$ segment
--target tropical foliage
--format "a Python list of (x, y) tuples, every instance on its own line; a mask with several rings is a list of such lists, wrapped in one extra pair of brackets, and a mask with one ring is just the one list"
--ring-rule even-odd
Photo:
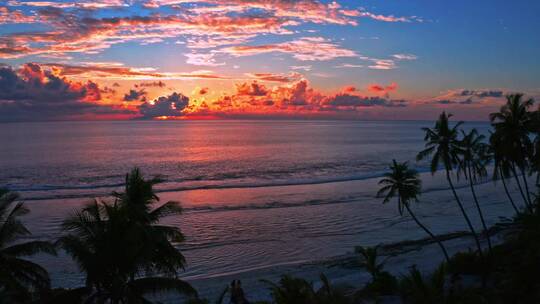
[(320, 276), (322, 286), (318, 290), (314, 289), (313, 283), (307, 281), (303, 279), (294, 277), (287, 275), (282, 276), (277, 284), (266, 280), (262, 280), (270, 286), (270, 291), (273, 303), (280, 304), (346, 304), (351, 302), (350, 298), (345, 295), (344, 290), (331, 285), (327, 277), (323, 273)]
[(108, 301), (112, 303), (147, 303), (146, 294), (167, 291), (173, 291), (193, 296), (197, 293), (189, 284), (179, 279), (178, 274), (185, 266), (185, 259), (172, 242), (181, 242), (184, 238), (179, 228), (161, 225), (158, 221), (164, 216), (170, 214), (179, 214), (182, 210), (177, 202), (167, 202), (153, 209), (152, 208), (159, 200), (152, 188), (160, 179), (145, 180), (138, 169), (134, 169), (126, 178), (125, 192), (114, 194), (115, 200), (111, 202), (94, 201), (64, 221), (63, 228), (66, 234), (59, 239), (58, 243), (77, 263), (79, 267), (86, 275), (85, 298), (87, 303), (102, 303)]
[(39, 253), (56, 254), (55, 248), (51, 243), (44, 241), (36, 241), (22, 242), (21, 238), (29, 236), (30, 233), (19, 218), (29, 213), (29, 209), (26, 208), (22, 202), (18, 202), (19, 195), (6, 189), (0, 189), (0, 303), (24, 303), (32, 301), (36, 294), (46, 289), (50, 288), (50, 279), (46, 270), (39, 265), (24, 259), (24, 257)]
[(479, 254), (482, 254), (482, 248), (478, 236), (472, 223), (455, 189), (451, 174), (454, 169), (460, 162), (460, 156), (463, 152), (462, 144), (458, 137), (459, 135), (459, 129), (463, 122), (457, 122), (454, 126), (450, 126), (449, 120), (453, 115), (442, 112), (433, 129), (427, 128), (423, 128), (425, 135), (425, 149), (420, 152), (417, 156), (417, 160), (422, 160), (431, 156), (430, 167), (432, 174), (439, 170), (439, 165), (442, 165), (445, 171), (447, 180), (460, 210), (475, 240)]
[(403, 210), (406, 209), (417, 225), (420, 227), (438, 244), (442, 251), (446, 260), (448, 261), (449, 257), (446, 249), (442, 243), (426, 226), (421, 223), (412, 210), (410, 206), (410, 201), (417, 201), (421, 191), (421, 182), (417, 171), (408, 167), (408, 162), (399, 163), (395, 159), (390, 167), (391, 172), (385, 174), (383, 178), (379, 181), (379, 185), (383, 186), (377, 193), (378, 197), (384, 197), (383, 203), (389, 202), (392, 198), (397, 197), (398, 210), (401, 216), (403, 214)]

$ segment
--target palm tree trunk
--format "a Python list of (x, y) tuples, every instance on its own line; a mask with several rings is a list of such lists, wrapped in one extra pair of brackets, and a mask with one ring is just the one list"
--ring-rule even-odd
[(484, 216), (478, 201), (474, 187), (473, 182), (470, 166), (467, 166), (468, 171), (469, 175), (469, 182), (471, 190), (475, 203), (482, 224), (484, 235), (487, 240), (489, 251), (491, 254), (492, 248), (491, 242), (490, 238), (486, 223), (485, 222)]
[(532, 212), (531, 207), (528, 203), (528, 202), (522, 188), (521, 183), (519, 179), (518, 175), (513, 164), (512, 163), (511, 169), (512, 167), (512, 172), (516, 181), (517, 184), (522, 197), (526, 206), (528, 210)]
[(501, 179), (502, 181), (505, 192), (511, 203), (517, 215), (518, 214), (520, 213), (510, 193), (509, 192), (506, 182), (503, 170), (500, 168)]
[(450, 259), (445, 247), (444, 246), (438, 237), (433, 234), (429, 229), (420, 222), (410, 208), (408, 202), (405, 206), (408, 212), (411, 216), (417, 225), (421, 227), (439, 246), (443, 252), (444, 255), (447, 262), (450, 262)]
[(532, 201), (530, 195), (528, 184), (526, 176), (526, 174), (523, 169), (520, 169), (521, 171), (522, 176), (525, 188), (527, 199), (530, 207), (531, 206), (532, 208)]
[(450, 172), (447, 168), (446, 170), (446, 174), (447, 180), (450, 186), (454, 196), (461, 211), (466, 221), (469, 228), (472, 233), (476, 243), (480, 256), (483, 256), (481, 245), (477, 234), (459, 198), (456, 192), (450, 176)]

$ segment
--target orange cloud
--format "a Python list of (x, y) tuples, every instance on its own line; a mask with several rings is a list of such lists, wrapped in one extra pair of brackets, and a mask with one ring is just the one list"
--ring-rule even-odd
[(161, 15), (103, 18), (94, 18), (86, 16), (79, 16), (73, 12), (66, 12), (58, 8), (48, 7), (39, 11), (40, 20), (49, 24), (54, 30), (42, 32), (18, 33), (0, 37), (0, 58), (15, 58), (28, 55), (36, 54), (77, 52), (90, 53), (98, 52), (115, 44), (136, 40), (146, 41), (158, 38), (177, 37), (185, 35), (207, 36), (214, 35), (221, 37), (250, 37), (254, 35), (266, 33), (281, 34), (293, 33), (284, 27), (295, 24), (281, 17), (265, 15), (229, 16), (215, 15), (193, 15), (189, 14), (177, 15)]
[(201, 88), (198, 92), (199, 95), (204, 95), (208, 93), (209, 92), (209, 88), (207, 87), (203, 87), (205, 88)]
[(65, 76), (79, 76), (97, 79), (181, 79), (187, 78), (204, 79), (226, 79), (227, 77), (215, 74), (212, 72), (203, 70), (187, 72), (157, 72), (152, 68), (145, 68), (139, 69), (117, 65), (112, 65), (109, 63), (86, 63), (86, 65), (71, 65), (55, 63), (42, 63), (39, 65), (51, 68), (55, 74)]
[[(93, 63), (95, 65), (68, 67), (58, 65), (29, 63), (16, 70), (6, 67), (0, 67), (0, 120), (13, 119), (20, 120), (33, 119), (56, 119), (70, 117), (90, 118), (109, 117), (120, 114), (124, 118), (154, 118), (183, 119), (187, 117), (215, 117), (263, 115), (274, 116), (339, 117), (341, 115), (349, 117), (362, 114), (369, 109), (379, 109), (405, 107), (408, 103), (402, 100), (392, 100), (387, 95), (374, 97), (364, 96), (354, 86), (347, 86), (334, 93), (323, 92), (310, 86), (308, 80), (301, 78), (272, 86), (255, 80), (236, 84), (232, 93), (222, 95), (211, 99), (207, 96), (192, 101), (186, 96), (178, 92), (152, 99), (146, 91), (148, 87), (162, 88), (166, 85), (160, 81), (138, 83), (124, 94), (116, 94), (117, 83), (112, 83), (113, 89), (101, 86), (92, 81), (81, 82), (68, 79), (66, 75), (80, 76), (88, 73), (87, 69), (107, 75), (117, 73), (121, 74), (133, 72), (128, 68), (110, 63)], [(395, 90), (398, 86), (394, 83), (386, 86), (370, 85), (371, 91), (379, 92)], [(195, 88), (192, 94), (202, 96), (208, 94), (209, 87)], [(258, 75), (260, 81), (268, 81), (268, 76), (274, 82), (278, 76), (268, 73)], [(489, 93), (475, 91), (463, 91), (464, 95), (484, 96)], [(162, 74), (155, 72), (134, 71), (137, 77), (141, 73)], [(287, 77), (301, 77), (293, 73)]]
[(344, 57), (354, 57), (358, 55), (352, 50), (342, 48), (326, 39), (322, 37), (303, 37), (296, 40), (282, 43), (250, 46), (249, 45), (229, 47), (221, 49), (220, 52), (224, 52), (236, 56), (245, 56), (276, 52), (292, 54), (293, 57), (302, 61), (321, 61)]
[(392, 83), (386, 86), (385, 86), (378, 84), (372, 84), (368, 86), (368, 91), (374, 93), (379, 94), (384, 93), (382, 94), (386, 94), (392, 91), (395, 91), (398, 87), (399, 86), (395, 83)]
[(247, 76), (263, 81), (276, 82), (289, 82), (299, 80), (302, 76), (301, 74), (294, 72), (288, 74), (266, 73), (247, 73)]
[(244, 96), (265, 96), (268, 94), (269, 90), (264, 85), (260, 84), (255, 81), (254, 81), (250, 83), (244, 83), (238, 84), (236, 85), (237, 95)]
[(0, 6), (0, 24), (9, 24), (28, 23), (32, 23), (36, 22), (36, 20), (35, 16), (25, 15), (24, 13), (19, 10), (14, 10), (7, 8), (9, 7)]
[[(123, 0), (67, 1), (58, 2), (48, 1), (18, 1), (12, 0), (7, 2), (9, 6), (39, 7), (35, 15), (25, 15), (21, 11), (0, 7), (0, 23), (41, 23), (46, 30), (6, 34), (0, 37), (0, 58), (9, 59), (32, 55), (66, 57), (68, 53), (80, 53), (93, 54), (98, 53), (116, 44), (134, 41), (144, 44), (165, 42), (168, 37), (186, 39), (178, 42), (193, 50), (230, 46), (225, 51), (237, 56), (265, 52), (279, 52), (290, 53), (299, 60), (326, 60), (339, 57), (351, 57), (355, 55), (353, 51), (341, 48), (333, 43), (322, 38), (304, 38), (286, 43), (242, 48), (241, 46), (256, 37), (269, 34), (280, 35), (294, 34), (295, 30), (290, 28), (308, 23), (356, 26), (359, 18), (368, 18), (388, 22), (400, 22), (421, 21), (414, 17), (399, 17), (374, 14), (363, 9), (348, 9), (335, 2), (326, 3), (315, 0), (270, 0), (266, 1), (252, 0), (151, 0), (143, 2), (143, 6), (151, 10), (151, 14), (129, 16), (97, 18), (93, 13), (99, 9), (125, 7), (127, 12), (133, 2)], [(214, 66), (223, 64), (214, 60), (214, 52), (187, 54), (189, 64)], [(175, 14), (165, 14), (154, 9), (165, 5), (180, 12)], [(320, 50), (313, 49), (316, 45)]]
[(356, 92), (356, 87), (352, 86), (347, 86), (343, 88), (343, 92), (348, 93)]
[(354, 87), (344, 87), (339, 94), (327, 94), (311, 88), (307, 80), (302, 79), (295, 82), (270, 88), (255, 81), (237, 84), (235, 93), (223, 95), (213, 102), (206, 109), (192, 108), (188, 115), (195, 115), (199, 116), (207, 114), (216, 116), (232, 114), (237, 115), (261, 115), (265, 113), (272, 116), (289, 115), (316, 115), (323, 116), (332, 113), (360, 113), (368, 108), (404, 107), (408, 103), (402, 100), (392, 100), (381, 97), (368, 97), (360, 95)]

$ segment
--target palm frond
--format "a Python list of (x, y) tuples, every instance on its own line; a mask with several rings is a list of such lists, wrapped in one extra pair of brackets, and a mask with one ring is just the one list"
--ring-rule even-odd
[(56, 249), (54, 245), (49, 242), (43, 241), (31, 241), (33, 242), (20, 243), (0, 250), (0, 254), (16, 257), (32, 255), (39, 253), (45, 253), (49, 254), (56, 255)]

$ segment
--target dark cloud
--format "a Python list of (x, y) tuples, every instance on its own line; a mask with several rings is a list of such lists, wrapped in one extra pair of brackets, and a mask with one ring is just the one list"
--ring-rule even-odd
[(91, 114), (104, 114), (125, 113), (125, 110), (121, 110), (108, 106), (104, 106), (97, 103), (101, 98), (101, 90), (97, 84), (91, 81), (84, 83), (71, 81), (65, 78), (58, 77), (48, 70), (44, 70), (39, 64), (27, 63), (18, 70), (6, 66), (0, 67), (0, 121), (47, 120), (64, 119), (78, 115)]
[(134, 86), (136, 87), (157, 87), (161, 88), (166, 87), (166, 84), (164, 82), (160, 81), (156, 81), (152, 82), (147, 82), (141, 83), (137, 85)]
[(180, 93), (175, 92), (170, 95), (166, 96), (162, 96), (150, 102), (146, 102), (139, 106), (139, 110), (141, 114), (143, 119), (150, 119), (163, 116), (174, 117), (183, 116), (183, 110), (188, 106), (189, 102), (189, 98)]
[(125, 94), (123, 98), (124, 101), (146, 101), (146, 96), (147, 92), (143, 89), (138, 90), (130, 89), (129, 93)]
[(393, 107), (399, 107), (406, 106), (407, 102), (403, 100), (390, 100), (385, 98), (379, 97), (368, 97), (348, 94), (346, 93), (342, 93), (328, 98), (325, 102), (325, 105), (332, 107), (370, 107), (374, 106)]
[[(434, 101), (435, 103), (445, 105), (455, 104), (468, 105), (475, 103), (475, 102), (472, 98), (468, 98), (464, 100), (454, 100), (446, 99), (438, 100)], [(479, 101), (478, 99), (477, 101)]]
[(264, 85), (260, 84), (255, 81), (254, 81), (250, 83), (244, 83), (236, 85), (237, 93), (237, 95), (252, 96), (264, 96), (268, 94), (269, 90)]
[(457, 95), (464, 96), (472, 96), (481, 98), (492, 97), (499, 98), (497, 97), (502, 97), (504, 94), (504, 92), (499, 90), (463, 90)]

